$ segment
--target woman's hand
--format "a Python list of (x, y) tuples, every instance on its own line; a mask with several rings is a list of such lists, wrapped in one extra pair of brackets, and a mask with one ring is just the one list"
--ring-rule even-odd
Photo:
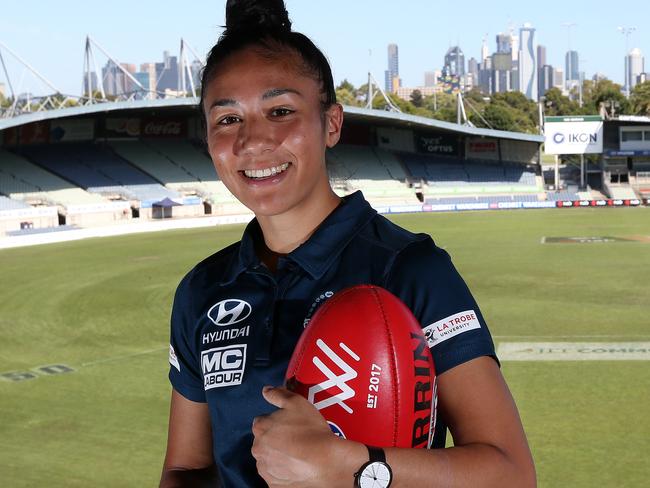
[(301, 396), (282, 387), (265, 387), (262, 392), (265, 399), (280, 409), (269, 415), (257, 417), (253, 422), (252, 431), (255, 437), (251, 452), (257, 462), (258, 472), (270, 487), (296, 487), (337, 486), (352, 486), (354, 469), (347, 466), (360, 466), (367, 455), (364, 445), (338, 438), (331, 431), (326, 421), (314, 406)]

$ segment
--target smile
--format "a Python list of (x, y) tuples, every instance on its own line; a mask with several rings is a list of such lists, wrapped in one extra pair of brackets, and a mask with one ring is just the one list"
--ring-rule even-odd
[(286, 162), (278, 166), (262, 169), (254, 169), (250, 170), (248, 169), (243, 171), (246, 177), (254, 179), (258, 179), (265, 178), (279, 174), (285, 171), (289, 167), (290, 163)]

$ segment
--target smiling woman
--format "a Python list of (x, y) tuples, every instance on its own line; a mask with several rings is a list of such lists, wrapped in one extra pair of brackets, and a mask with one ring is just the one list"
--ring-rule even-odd
[[(169, 379), (173, 385), (167, 450), (161, 483), (163, 487), (224, 485), (229, 487), (300, 486), (365, 486), (367, 467), (379, 465), (392, 477), (375, 486), (526, 487), (535, 486), (534, 467), (516, 408), (500, 372), (490, 334), (480, 310), (446, 254), (425, 234), (411, 234), (376, 213), (359, 192), (341, 200), (330, 188), (325, 152), (339, 141), (344, 112), (336, 100), (331, 71), (323, 55), (305, 35), (293, 32), (283, 0), (228, 0), (226, 32), (211, 51), (203, 74), (201, 108), (205, 118), (206, 142), (217, 173), (231, 192), (256, 214), (239, 242), (219, 251), (194, 267), (178, 286), (172, 311)], [(314, 404), (281, 386), (292, 353), (313, 312), (339, 291), (358, 284), (372, 284), (389, 290), (406, 304), (431, 337), (428, 343), (438, 374), (439, 414), (430, 450), (368, 446), (335, 436)], [(453, 334), (431, 333), (460, 316), (470, 319), (454, 323)], [(455, 447), (444, 450), (447, 427), (452, 433)], [(358, 326), (371, 342), (373, 335), (360, 316)]]

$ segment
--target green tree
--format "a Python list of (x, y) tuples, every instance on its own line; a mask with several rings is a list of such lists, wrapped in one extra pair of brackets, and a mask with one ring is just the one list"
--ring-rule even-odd
[(483, 117), (493, 129), (509, 131), (521, 131), (518, 126), (513, 115), (513, 110), (501, 103), (491, 103), (486, 106), (483, 112)]
[(346, 79), (344, 79), (339, 85), (339, 86), (335, 88), (338, 90), (346, 90), (352, 93), (356, 92), (355, 91), (355, 87)]
[(622, 114), (627, 114), (631, 113), (630, 104), (621, 91), (621, 85), (615, 83), (608, 79), (602, 79), (592, 84), (586, 85), (587, 90), (583, 90), (583, 100), (586, 113), (599, 113), (602, 103), (615, 104), (618, 106), (615, 113)]
[(637, 115), (650, 115), (650, 81), (646, 81), (646, 82), (635, 85), (631, 92), (630, 101), (632, 112)]
[(546, 92), (544, 103), (544, 107), (545, 115), (550, 116), (559, 116), (574, 115), (580, 113), (580, 108), (577, 102), (570, 100), (567, 96), (563, 95), (560, 89), (553, 87)]
[(423, 96), (421, 91), (417, 89), (411, 93), (410, 97), (410, 101), (414, 106), (419, 108), (423, 106)]

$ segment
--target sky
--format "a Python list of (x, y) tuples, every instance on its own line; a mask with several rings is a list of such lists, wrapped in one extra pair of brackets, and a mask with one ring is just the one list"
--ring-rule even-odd
[[(645, 56), (650, 56), (650, 27), (647, 22), (650, 12), (650, 3), (646, 0), (629, 0), (623, 2), (548, 0), (539, 3), (525, 0), (444, 2), (433, 0), (404, 0), (400, 2), (381, 0), (285, 0), (295, 29), (308, 35), (325, 53), (331, 62), (336, 84), (346, 78), (356, 86), (366, 83), (369, 69), (382, 86), (387, 62), (387, 45), (395, 42), (399, 47), (400, 76), (404, 86), (422, 86), (425, 72), (441, 68), (447, 48), (458, 43), (467, 60), (471, 57), (479, 58), (483, 38), (487, 36), (490, 53), (496, 49), (495, 35), (513, 28), (517, 32), (526, 21), (536, 27), (535, 42), (547, 47), (547, 63), (564, 68), (564, 56), (569, 44), (569, 29), (571, 48), (580, 52), (581, 68), (589, 78), (597, 71), (622, 84), (626, 40), (616, 27), (637, 27), (629, 37), (629, 48), (639, 47)], [(63, 93), (77, 95), (81, 93), (85, 39), (88, 34), (121, 63), (161, 62), (163, 50), (178, 56), (181, 37), (201, 56), (205, 56), (221, 32), (224, 21), (225, 0), (178, 2), (143, 0), (113, 0), (101, 3), (66, 0), (0, 0), (0, 49), (16, 91), (44, 94), (52, 91), (17, 63), (2, 44), (26, 60)], [(94, 51), (98, 64), (103, 65), (108, 59), (98, 51)], [(0, 83), (8, 83), (0, 66)], [(650, 72), (650, 57), (645, 69)], [(577, 24), (568, 29), (566, 23)]]

